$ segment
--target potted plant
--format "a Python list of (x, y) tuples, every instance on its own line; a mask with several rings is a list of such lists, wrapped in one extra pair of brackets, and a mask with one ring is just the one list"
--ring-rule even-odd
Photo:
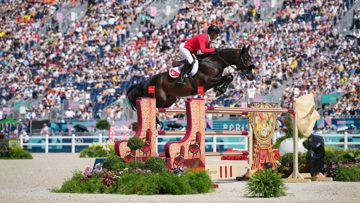
[[(276, 141), (274, 145), (274, 148), (279, 149), (280, 154), (281, 156), (285, 154), (286, 153), (293, 153), (293, 145), (294, 147), (293, 140), (294, 132), (292, 118), (291, 114), (287, 114), (286, 118), (284, 117), (283, 116), (282, 120), (284, 124), (284, 127), (278, 129), (282, 132), (286, 134), (285, 135), (276, 139)], [(303, 141), (307, 139), (298, 131), (298, 148), (299, 152), (306, 152), (306, 148), (303, 145)]]
[(140, 149), (144, 146), (144, 142), (141, 138), (134, 136), (127, 141), (127, 145), (130, 149), (133, 153), (134, 151), (134, 158), (136, 161), (136, 151)]

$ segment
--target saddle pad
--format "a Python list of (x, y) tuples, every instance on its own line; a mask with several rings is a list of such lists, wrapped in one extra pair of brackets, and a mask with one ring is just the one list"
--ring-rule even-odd
[(169, 72), (169, 76), (173, 78), (178, 78), (180, 75), (180, 67), (173, 67), (171, 68), (170, 68), (168, 72)]
[[(170, 77), (174, 78), (178, 78), (180, 75), (181, 69), (180, 71), (180, 66), (176, 67), (171, 67), (168, 72)], [(193, 76), (197, 73), (199, 67), (198, 66), (198, 61), (195, 57), (195, 62), (191, 70), (190, 74)], [(187, 75), (184, 76), (187, 77)]]

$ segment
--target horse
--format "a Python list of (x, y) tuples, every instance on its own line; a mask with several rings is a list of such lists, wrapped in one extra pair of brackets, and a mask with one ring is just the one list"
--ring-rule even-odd
[[(185, 97), (197, 94), (197, 86), (204, 86), (204, 92), (212, 88), (216, 91), (218, 96), (225, 92), (228, 86), (233, 80), (233, 76), (229, 74), (222, 76), (224, 69), (230, 66), (235, 66), (235, 70), (244, 74), (247, 79), (252, 80), (255, 78), (253, 69), (256, 67), (251, 63), (252, 58), (249, 53), (250, 45), (249, 46), (245, 46), (241, 49), (221, 49), (209, 54), (197, 55), (198, 65), (199, 68), (197, 73), (193, 77), (190, 73), (185, 80), (185, 84), (180, 84), (175, 82), (176, 78), (170, 77), (168, 72), (169, 71), (157, 74), (145, 81), (131, 86), (127, 91), (126, 96), (133, 110), (136, 110), (136, 100), (140, 97), (153, 97), (152, 93), (148, 93), (148, 86), (155, 86), (156, 108), (169, 108), (175, 103), (178, 97)], [(179, 65), (185, 61), (176, 61), (174, 65)]]

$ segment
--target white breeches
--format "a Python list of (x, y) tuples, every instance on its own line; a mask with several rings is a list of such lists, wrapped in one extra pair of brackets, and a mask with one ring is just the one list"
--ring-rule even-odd
[(181, 43), (179, 47), (179, 49), (184, 58), (188, 60), (186, 61), (190, 62), (188, 63), (191, 64), (193, 63), (193, 59), (192, 55), (190, 51), (184, 47), (185, 43)]

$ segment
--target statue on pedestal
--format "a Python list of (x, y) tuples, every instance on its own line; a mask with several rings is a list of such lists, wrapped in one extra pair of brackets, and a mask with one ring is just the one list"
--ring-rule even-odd
[(307, 95), (302, 96), (297, 99), (295, 105), (296, 111), (297, 117), (296, 115), (297, 120), (296, 121), (298, 129), (304, 137), (308, 137), (308, 149), (306, 157), (307, 163), (310, 169), (311, 178), (317, 176), (320, 171), (324, 165), (325, 148), (324, 150), (325, 145), (323, 137), (317, 135), (313, 135), (312, 132), (316, 121), (320, 119), (320, 115), (315, 109), (314, 95), (312, 93)]

